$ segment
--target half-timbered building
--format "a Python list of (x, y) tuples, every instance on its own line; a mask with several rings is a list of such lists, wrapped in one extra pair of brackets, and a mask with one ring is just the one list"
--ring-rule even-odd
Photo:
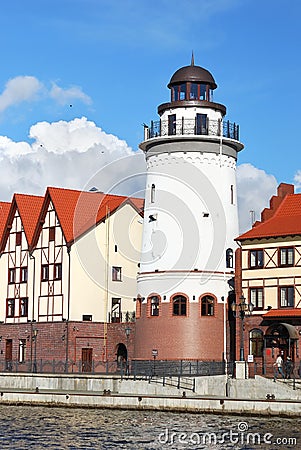
[(3, 204), (3, 212), (0, 267), (1, 284), (0, 289), (0, 333), (5, 337), (0, 343), (0, 359), (8, 369), (14, 364), (24, 364), (24, 370), (28, 370), (26, 363), (31, 365), (32, 370), (38, 370), (39, 366), (61, 362), (63, 371), (75, 364), (81, 364), (80, 370), (90, 371), (95, 361), (115, 360), (120, 354), (126, 359), (134, 338), (134, 325), (131, 329), (132, 337), (125, 330), (134, 319), (137, 274), (140, 251), (143, 200), (94, 192), (87, 192), (49, 187), (44, 197), (15, 194), (11, 204)]
[(282, 351), (285, 359), (288, 356), (299, 363), (299, 351), (298, 344), (301, 331), (301, 194), (295, 194), (293, 185), (283, 183), (278, 186), (277, 196), (273, 196), (270, 201), (270, 207), (263, 210), (260, 221), (255, 222), (252, 229), (244, 233), (237, 238), (241, 248), (237, 251), (236, 278), (236, 292), (254, 306), (252, 315), (244, 320), (245, 354), (253, 355), (255, 361), (266, 370), (272, 366), (272, 360)]

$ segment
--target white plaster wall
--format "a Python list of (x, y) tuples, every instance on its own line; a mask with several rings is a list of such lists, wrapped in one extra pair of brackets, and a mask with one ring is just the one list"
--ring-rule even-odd
[[(111, 312), (112, 298), (121, 298), (122, 312), (135, 312), (135, 306), (134, 300), (137, 290), (137, 283), (136, 279), (141, 246), (142, 224), (141, 217), (130, 204), (126, 204), (111, 215), (108, 221), (101, 223), (83, 236), (71, 247), (71, 292), (70, 315), (69, 320), (82, 320), (82, 314), (92, 314), (92, 321), (103, 321), (108, 319), (108, 313)], [(122, 281), (112, 281), (112, 266), (122, 267)], [(117, 251), (114, 250), (117, 245)]]

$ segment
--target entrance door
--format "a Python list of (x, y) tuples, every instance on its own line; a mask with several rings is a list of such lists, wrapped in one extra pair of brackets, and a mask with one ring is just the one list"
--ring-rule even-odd
[(91, 372), (92, 370), (92, 357), (93, 349), (91, 348), (82, 348), (82, 372)]
[(6, 370), (12, 370), (12, 339), (8, 339), (6, 340), (5, 353), (5, 360)]

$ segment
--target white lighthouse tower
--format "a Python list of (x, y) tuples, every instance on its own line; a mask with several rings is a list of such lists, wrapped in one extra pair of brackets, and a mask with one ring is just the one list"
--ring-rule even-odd
[(229, 292), (229, 282), (234, 272), (234, 239), (238, 234), (238, 222), (236, 188), (236, 169), (237, 153), (244, 147), (239, 141), (237, 125), (225, 120), (226, 107), (213, 101), (213, 92), (217, 86), (213, 77), (208, 70), (195, 65), (192, 57), (191, 65), (183, 67), (175, 72), (168, 85), (171, 92), (171, 102), (161, 104), (158, 108), (159, 120), (145, 127), (144, 141), (139, 145), (145, 154), (147, 166), (146, 190), (142, 252), (138, 282), (137, 316), (135, 346), (135, 358), (151, 359), (153, 350), (158, 358), (171, 360), (186, 359), (221, 360), (225, 349), (225, 305)]

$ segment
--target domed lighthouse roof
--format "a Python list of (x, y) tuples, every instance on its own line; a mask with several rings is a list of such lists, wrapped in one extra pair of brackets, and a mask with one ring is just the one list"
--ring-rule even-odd
[(179, 69), (173, 74), (167, 87), (170, 88), (174, 85), (185, 83), (187, 82), (196, 83), (208, 84), (212, 90), (217, 89), (217, 85), (211, 73), (206, 69), (199, 66), (194, 66), (194, 58), (192, 57), (191, 63), (189, 66), (185, 66)]

